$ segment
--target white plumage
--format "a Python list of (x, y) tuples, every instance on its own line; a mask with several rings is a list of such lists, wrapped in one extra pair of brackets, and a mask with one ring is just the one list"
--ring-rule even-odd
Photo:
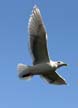
[(29, 41), (30, 49), (32, 56), (33, 66), (29, 66), (22, 64), (18, 64), (17, 68), (19, 73), (18, 72), (19, 77), (23, 79), (28, 78), (30, 78), (35, 75), (39, 75), (43, 78), (49, 83), (52, 84), (56, 84), (60, 85), (62, 84), (66, 84), (66, 81), (59, 75), (55, 72), (57, 68), (61, 67), (62, 66), (66, 66), (68, 65), (63, 62), (59, 61), (55, 62), (57, 61), (51, 61), (48, 54), (47, 45), (47, 35), (42, 19), (39, 8), (36, 6), (35, 5), (32, 12), (32, 16), (31, 14), (28, 25), (29, 37)]

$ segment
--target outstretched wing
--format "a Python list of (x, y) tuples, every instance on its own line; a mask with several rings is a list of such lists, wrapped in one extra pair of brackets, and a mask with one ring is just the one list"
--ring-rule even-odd
[(41, 77), (49, 83), (51, 84), (55, 84), (60, 85), (65, 84), (66, 86), (66, 82), (64, 78), (63, 78), (55, 72), (51, 73), (50, 75), (50, 73), (45, 75), (41, 75)]
[(40, 12), (37, 6), (35, 6), (32, 12), (32, 14), (29, 20), (29, 29), (28, 27), (29, 31), (29, 42), (31, 54), (32, 54), (33, 62), (34, 65), (40, 63), (49, 61), (49, 58), (47, 48), (46, 36), (47, 36), (44, 26), (42, 20)]

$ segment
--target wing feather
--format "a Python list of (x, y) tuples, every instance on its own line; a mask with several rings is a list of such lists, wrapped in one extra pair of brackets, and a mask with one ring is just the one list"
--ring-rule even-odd
[(49, 61), (49, 58), (47, 48), (47, 42), (45, 41), (47, 41), (46, 37), (47, 35), (43, 24), (41, 15), (38, 7), (36, 6), (35, 6), (32, 12), (32, 14), (29, 20), (29, 29), (28, 27), (29, 31), (29, 43), (31, 54), (32, 54), (33, 62), (34, 65), (40, 63)]
[(52, 72), (50, 75), (50, 73), (46, 75), (45, 74), (40, 76), (44, 79), (49, 83), (52, 84), (54, 84), (60, 85), (65, 84), (66, 86), (66, 82), (64, 78), (63, 78), (55, 72)]

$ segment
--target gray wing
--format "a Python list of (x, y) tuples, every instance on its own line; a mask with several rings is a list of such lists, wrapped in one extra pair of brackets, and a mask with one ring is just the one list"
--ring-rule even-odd
[(55, 72), (53, 72), (53, 73), (45, 75), (41, 75), (41, 77), (49, 83), (52, 84), (60, 85), (65, 84), (66, 86), (66, 82), (64, 78), (63, 78)]
[(49, 58), (47, 48), (47, 44), (46, 40), (47, 42), (46, 37), (47, 35), (43, 24), (42, 21), (41, 15), (39, 10), (37, 6), (35, 6), (32, 12), (32, 14), (29, 20), (29, 29), (28, 27), (29, 33), (29, 43), (31, 54), (32, 54), (33, 62), (34, 65), (40, 63), (49, 61)]

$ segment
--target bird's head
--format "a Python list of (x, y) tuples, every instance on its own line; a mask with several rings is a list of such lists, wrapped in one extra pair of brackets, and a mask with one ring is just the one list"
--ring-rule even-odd
[(57, 68), (64, 66), (67, 66), (67, 64), (61, 61), (57, 61), (56, 64)]
[(58, 67), (59, 68), (63, 66), (67, 66), (67, 64), (61, 61), (50, 61), (51, 65), (54, 69), (55, 71)]

